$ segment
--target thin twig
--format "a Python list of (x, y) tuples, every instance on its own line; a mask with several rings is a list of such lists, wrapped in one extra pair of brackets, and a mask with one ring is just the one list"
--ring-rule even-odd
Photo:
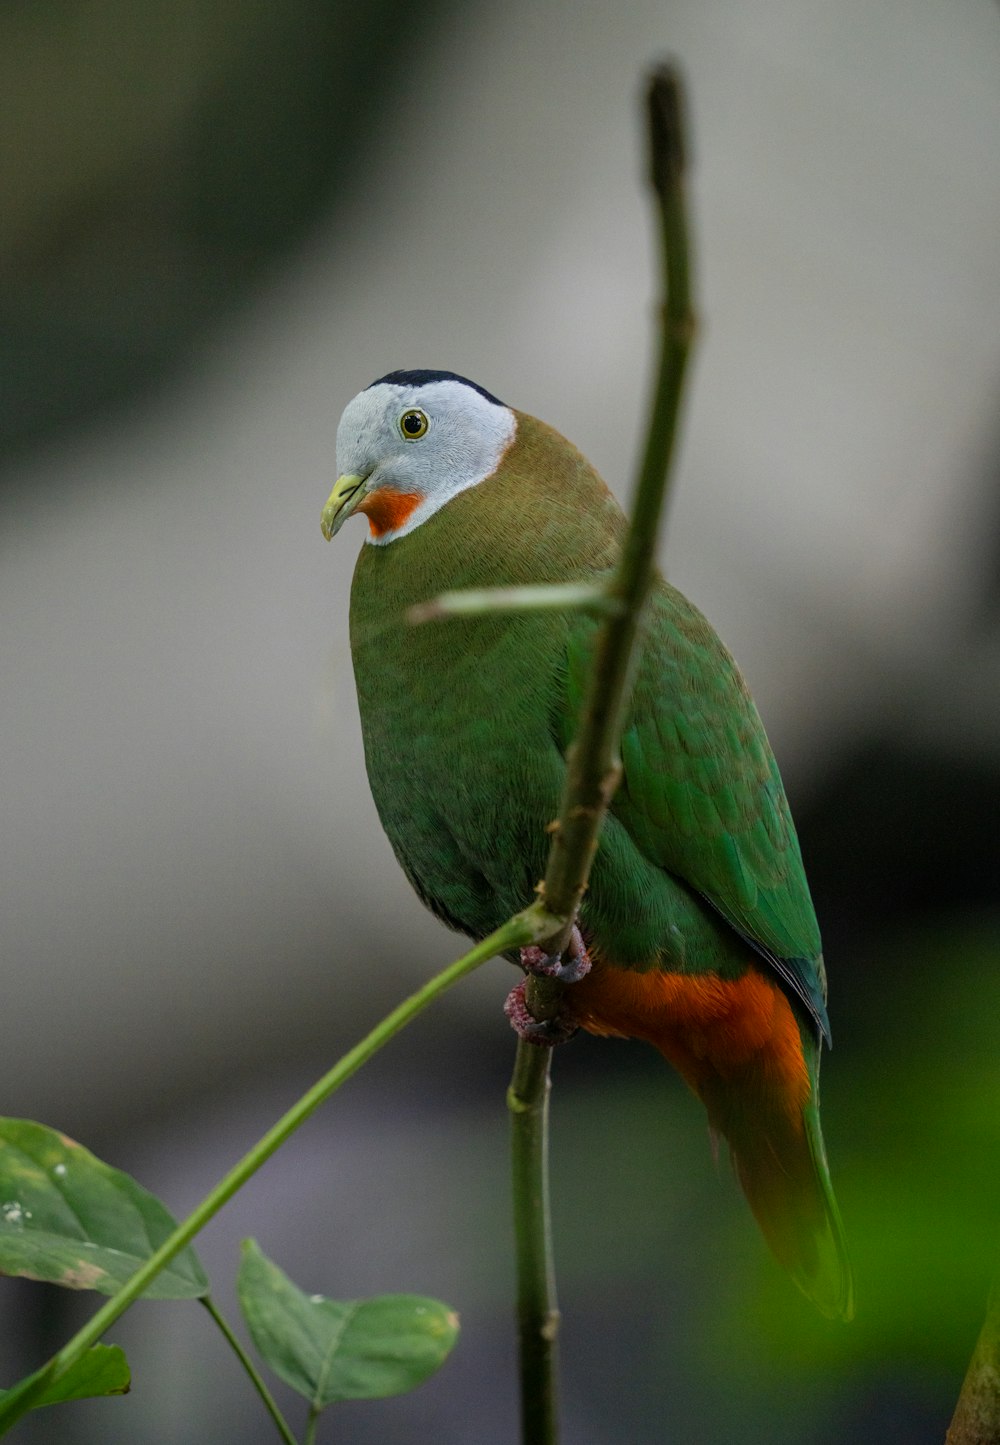
[(523, 1445), (553, 1445), (558, 1438), (557, 1343), (559, 1324), (552, 1243), (548, 1159), (550, 1050), (518, 1042), (512, 1080), (506, 1097), (511, 1119), (511, 1164), (516, 1276), (522, 1437)]
[(995, 1285), (990, 1297), (985, 1320), (972, 1356), (946, 1440), (946, 1445), (1000, 1445), (1000, 1287)]
[[(600, 830), (619, 779), (618, 741), (629, 698), (629, 687), (650, 586), (676, 441), (685, 374), (696, 327), (692, 298), (692, 272), (686, 204), (682, 83), (677, 67), (667, 64), (653, 73), (648, 94), (652, 184), (656, 195), (661, 232), (662, 282), (665, 298), (661, 308), (661, 345), (645, 446), (636, 488), (634, 507), (619, 567), (608, 591), (623, 607), (598, 629), (580, 731), (569, 755), (566, 786), (538, 904), (550, 916), (552, 952), (564, 948), (581, 901)], [(542, 1019), (556, 1012), (563, 984), (534, 979), (528, 994), (533, 1013)]]
[(272, 1419), (285, 1445), (298, 1445), (296, 1438), (277, 1405), (265, 1382), (239, 1339), (210, 1296), (204, 1296), (201, 1301), (227, 1341), (260, 1397)]
[[(542, 946), (551, 954), (565, 949), (583, 895), (603, 822), (620, 777), (618, 747), (654, 569), (658, 536), (676, 438), (688, 355), (695, 334), (685, 190), (684, 100), (681, 77), (675, 65), (664, 65), (653, 74), (647, 95), (652, 177), (661, 224), (664, 301), (661, 313), (661, 349), (634, 509), (617, 573), (608, 593), (622, 604), (598, 629), (580, 731), (569, 754), (566, 784), (539, 899), (524, 915), (547, 918), (552, 927)], [(519, 1041), (508, 1099), (512, 1120), (512, 1163), (517, 1256), (522, 1428), (523, 1445), (553, 1445), (558, 1436), (556, 1381), (558, 1317), (551, 1246), (547, 1152), (550, 1051)], [(556, 1016), (566, 984), (530, 976), (525, 993), (529, 1009), (538, 1020)]]
[(410, 607), (406, 618), (412, 625), (455, 617), (466, 617), (492, 613), (534, 612), (552, 610), (583, 610), (599, 615), (615, 615), (623, 609), (620, 600), (611, 596), (606, 586), (588, 582), (573, 582), (564, 584), (546, 584), (447, 591), (428, 601)]

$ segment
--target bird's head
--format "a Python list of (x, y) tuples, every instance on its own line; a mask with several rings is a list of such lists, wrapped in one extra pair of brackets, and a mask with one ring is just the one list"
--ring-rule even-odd
[(452, 373), (439, 371), (398, 371), (385, 376), (354, 397), (342, 414), (337, 433), (338, 479), (322, 513), (322, 531), (329, 541), (351, 513), (364, 512), (369, 519), (369, 542), (383, 545), (411, 532), (458, 493), (472, 487), (494, 473), (515, 436), (517, 424), (514, 412), (481, 387)]

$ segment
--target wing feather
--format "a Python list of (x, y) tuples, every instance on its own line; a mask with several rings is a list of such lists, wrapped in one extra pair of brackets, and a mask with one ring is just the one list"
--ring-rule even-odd
[[(647, 631), (621, 747), (624, 778), (611, 808), (646, 857), (699, 892), (773, 967), (805, 1005), (822, 1033), (828, 1035), (820, 936), (784, 788), (759, 715), (735, 663), (705, 619), (676, 589), (660, 582), (651, 600)], [(564, 744), (575, 729), (595, 624), (582, 616), (575, 619), (569, 633)]]

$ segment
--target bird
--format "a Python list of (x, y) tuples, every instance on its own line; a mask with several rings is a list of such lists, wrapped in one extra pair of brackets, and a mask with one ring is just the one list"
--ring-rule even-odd
[[(412, 626), (409, 610), (446, 591), (609, 580), (618, 561), (627, 520), (607, 485), (578, 449), (551, 427), (452, 371), (394, 370), (360, 391), (343, 410), (336, 433), (337, 479), (321, 517), (327, 541), (356, 513), (368, 521), (350, 589), (350, 638), (368, 776), (377, 812), (399, 863), (422, 902), (447, 925), (481, 941), (526, 905), (543, 873), (599, 619), (580, 609), (483, 613), (433, 625)], [(657, 572), (620, 742), (621, 778), (602, 831), (567, 958), (544, 959), (535, 948), (514, 955), (525, 972), (551, 973), (565, 981), (559, 1027), (534, 1024), (517, 989), (506, 1010), (519, 1034), (541, 1044), (576, 1031), (648, 1041), (675, 1068), (706, 1109), (712, 1136), (726, 1139), (739, 1181), (771, 1253), (823, 1314), (848, 1320), (854, 1312), (852, 1274), (822, 1136), (819, 1109), (819, 1053), (830, 1036), (821, 940), (789, 805), (759, 714), (733, 658), (703, 615)]]

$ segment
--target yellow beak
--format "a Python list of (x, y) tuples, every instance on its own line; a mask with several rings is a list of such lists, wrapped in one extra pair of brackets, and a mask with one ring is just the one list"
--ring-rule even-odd
[(356, 508), (365, 495), (365, 478), (354, 474), (346, 474), (339, 477), (323, 509), (321, 523), (322, 531), (325, 538), (330, 541), (346, 519)]

